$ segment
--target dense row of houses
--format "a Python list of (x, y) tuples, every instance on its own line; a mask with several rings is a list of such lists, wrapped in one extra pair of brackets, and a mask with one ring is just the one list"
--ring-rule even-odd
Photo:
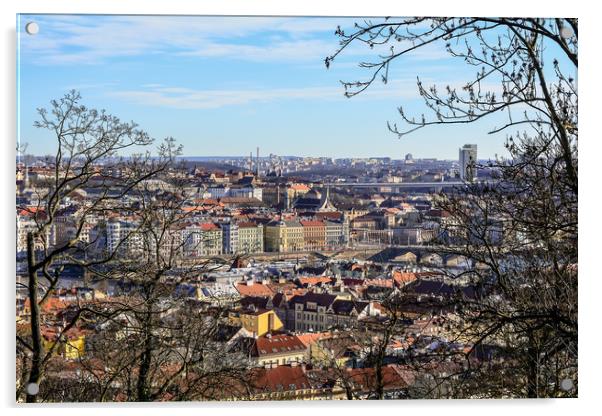
[[(333, 250), (347, 246), (349, 239), (349, 230), (345, 222), (330, 221), (289, 219), (291, 220), (271, 220), (264, 224), (253, 221), (225, 221), (221, 222), (203, 221), (192, 221), (171, 232), (175, 240), (170, 243), (177, 246), (183, 256), (190, 257), (211, 256), (225, 254), (242, 254), (268, 252), (291, 252), (325, 250)], [(107, 251), (112, 252), (119, 250), (124, 253), (138, 253), (152, 248), (152, 244), (139, 229), (137, 220), (132, 218), (116, 216), (103, 223), (105, 228), (99, 223), (86, 225), (79, 236), (79, 240), (85, 243), (102, 240)], [(75, 223), (67, 221), (58, 222), (49, 227), (46, 240), (41, 245), (52, 246), (66, 241), (76, 235)], [(35, 229), (36, 225), (34, 221), (23, 214), (17, 230), (17, 252), (24, 252), (26, 248), (26, 237), (28, 232)]]

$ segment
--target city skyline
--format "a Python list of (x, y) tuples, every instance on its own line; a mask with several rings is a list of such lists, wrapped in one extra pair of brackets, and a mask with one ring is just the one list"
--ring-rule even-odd
[[(416, 86), (416, 74), (425, 81), (460, 86), (460, 76), (443, 76), (465, 69), (462, 62), (450, 58), (443, 48), (427, 48), (391, 70), (394, 80), (387, 85), (376, 85), (357, 98), (346, 99), (339, 80), (364, 79), (368, 74), (357, 68), (357, 62), (370, 59), (376, 51), (357, 47), (340, 56), (327, 71), (323, 60), (337, 49), (338, 41), (334, 33), (338, 25), (352, 27), (355, 18), (190, 17), (164, 16), (21, 15), (19, 19), (19, 109), (18, 140), (28, 143), (30, 153), (45, 154), (54, 152), (43, 133), (31, 126), (36, 118), (35, 108), (43, 107), (72, 88), (80, 91), (87, 106), (104, 109), (125, 120), (134, 120), (154, 138), (173, 136), (183, 145), (186, 156), (245, 155), (240, 149), (260, 146), (268, 153), (303, 156), (346, 157), (400, 157), (410, 152), (417, 158), (455, 159), (458, 147), (467, 142), (477, 143), (484, 159), (505, 152), (500, 135), (488, 136), (485, 122), (453, 129), (433, 127), (427, 131), (419, 131), (400, 140), (386, 129), (386, 121), (399, 122), (398, 105), (403, 104), (418, 115), (423, 111)], [(35, 35), (27, 35), (23, 27), (30, 21), (38, 22), (41, 31)]]
[(17, 403), (323, 400), (574, 398), (579, 396), (578, 217), (578, 20), (574, 18), (457, 17), (337, 18), (63, 15), (19, 15), (17, 37), (17, 155), (15, 167), (15, 393)]

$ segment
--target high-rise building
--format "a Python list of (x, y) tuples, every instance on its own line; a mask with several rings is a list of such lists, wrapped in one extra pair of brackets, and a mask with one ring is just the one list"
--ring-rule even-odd
[(477, 144), (465, 144), (459, 151), (460, 178), (464, 181), (473, 182), (476, 178), (477, 148)]

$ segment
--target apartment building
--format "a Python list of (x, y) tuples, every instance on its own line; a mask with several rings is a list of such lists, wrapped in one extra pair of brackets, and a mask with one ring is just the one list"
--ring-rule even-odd
[(304, 245), (306, 250), (323, 250), (326, 245), (326, 229), (324, 221), (314, 220), (301, 220), (300, 222), (303, 228)]
[(298, 220), (274, 220), (266, 224), (265, 229), (265, 250), (272, 252), (293, 252), (305, 250), (304, 243), (304, 238), (303, 227)]
[(259, 253), (264, 251), (264, 229), (263, 225), (252, 222), (240, 222), (237, 224), (238, 232), (238, 242), (237, 253), (245, 254), (246, 253)]
[(287, 307), (294, 312), (294, 317), (292, 322), (286, 322), (291, 326), (289, 329), (302, 332), (323, 331), (332, 328), (348, 328), (354, 326), (358, 319), (375, 315), (376, 311), (373, 307), (371, 302), (363, 302), (340, 299), (335, 295), (320, 293), (310, 293), (300, 296), (294, 296), (288, 303)]

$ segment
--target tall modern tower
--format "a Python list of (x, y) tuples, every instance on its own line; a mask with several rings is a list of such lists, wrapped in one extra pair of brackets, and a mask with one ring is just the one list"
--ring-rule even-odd
[(459, 151), (460, 178), (464, 181), (473, 182), (476, 178), (477, 148), (477, 144), (465, 144)]

